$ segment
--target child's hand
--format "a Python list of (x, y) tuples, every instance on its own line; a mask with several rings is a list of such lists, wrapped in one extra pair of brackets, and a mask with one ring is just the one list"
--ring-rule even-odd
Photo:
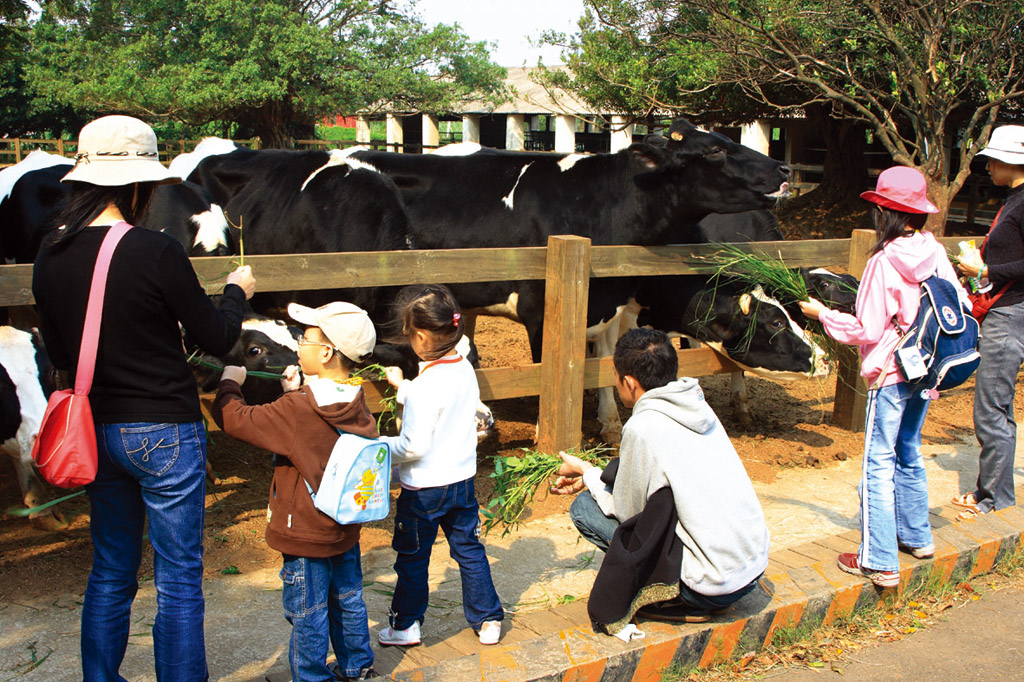
[(240, 385), (244, 384), (246, 376), (246, 369), (241, 366), (228, 365), (223, 368), (222, 373), (221, 380), (228, 380), (233, 381)]
[(255, 291), (255, 280), (250, 266), (241, 266), (226, 276), (226, 284), (235, 284), (242, 288), (245, 293), (246, 300), (251, 299)]
[(389, 366), (385, 368), (385, 378), (390, 385), (397, 388), (404, 379), (404, 374), (400, 367), (394, 366)]
[(550, 490), (551, 494), (562, 495), (566, 495), (579, 493), (586, 487), (582, 477), (577, 477), (559, 476)]
[(289, 365), (283, 372), (284, 377), (280, 380), (282, 389), (286, 393), (290, 391), (296, 390), (302, 385), (302, 377), (300, 369), (297, 365)]
[(808, 301), (799, 301), (798, 304), (804, 315), (811, 319), (817, 320), (822, 312), (829, 310), (829, 308), (819, 301), (811, 297)]

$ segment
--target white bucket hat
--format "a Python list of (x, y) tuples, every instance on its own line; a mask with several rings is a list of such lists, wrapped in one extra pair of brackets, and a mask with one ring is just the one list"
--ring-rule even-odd
[(1012, 165), (1024, 165), (1024, 126), (1018, 125), (1005, 125), (997, 128), (993, 131), (988, 144), (983, 150), (979, 151), (978, 155), (987, 156)]
[(181, 182), (181, 178), (169, 172), (159, 161), (156, 135), (150, 126), (138, 119), (129, 116), (111, 115), (94, 120), (82, 128), (79, 138), (76, 163), (72, 170), (63, 177), (62, 182), (78, 181), (101, 186), (121, 186), (141, 182), (153, 182), (159, 184), (172, 184)]
[(293, 303), (289, 304), (287, 310), (290, 317), (301, 324), (319, 327), (336, 349), (355, 362), (360, 362), (373, 351), (376, 341), (376, 331), (367, 313), (356, 305), (345, 302), (332, 302), (315, 309)]

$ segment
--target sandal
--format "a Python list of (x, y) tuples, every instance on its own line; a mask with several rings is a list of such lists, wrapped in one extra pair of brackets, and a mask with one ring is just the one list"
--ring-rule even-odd
[(966, 521), (975, 519), (978, 516), (988, 512), (983, 512), (976, 508), (973, 509), (969, 508), (963, 508), (957, 516), (955, 521)]
[(952, 498), (951, 503), (954, 506), (966, 510), (972, 511), (976, 514), (980, 512), (977, 501), (973, 492), (969, 492)]

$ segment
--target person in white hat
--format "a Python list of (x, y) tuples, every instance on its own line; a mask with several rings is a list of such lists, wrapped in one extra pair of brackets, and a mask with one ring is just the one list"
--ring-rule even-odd
[[(203, 552), (206, 441), (195, 378), (183, 352), (181, 328), (205, 351), (218, 356), (227, 353), (239, 337), (246, 299), (254, 292), (254, 280), (247, 267), (229, 273), (219, 307), (214, 306), (197, 277), (180, 242), (157, 231), (130, 228), (118, 244), (109, 266), (90, 400), (97, 434), (98, 470), (95, 481), (85, 487), (89, 497), (94, 557), (82, 608), (81, 659), (84, 680), (117, 680), (126, 649), (146, 526), (154, 554), (157, 613), (153, 627), (153, 646), (157, 679), (191, 682), (208, 679), (204, 641)], [(142, 214), (155, 184), (180, 182), (158, 162), (156, 134), (145, 122), (126, 116), (106, 116), (87, 124), (80, 133), (76, 166), (62, 180), (72, 186), (60, 214), (63, 227), (39, 251), (33, 273), (33, 287), (44, 344), (54, 365), (75, 375), (91, 280), (100, 245), (110, 228), (121, 220), (133, 225)]]
[[(361, 523), (341, 525), (315, 507), (312, 495), (318, 492), (340, 431), (375, 440), (379, 434), (357, 377), (350, 376), (356, 365), (373, 351), (377, 336), (367, 312), (348, 302), (332, 302), (315, 309), (293, 303), (288, 306), (289, 316), (306, 327), (299, 338), (298, 363), (307, 383), (300, 386), (294, 368), (289, 368), (282, 383), (286, 393), (267, 405), (246, 405), (241, 390), (246, 374), (244, 367), (225, 366), (212, 411), (215, 420), (227, 434), (275, 454), (266, 532), (266, 544), (282, 553), (282, 606), (292, 628), (288, 657), (293, 682), (319, 682), (326, 679), (361, 680), (376, 677), (363, 592), (359, 539)], [(337, 676), (325, 660), (332, 646), (336, 657)]]
[(1006, 200), (999, 211), (981, 248), (981, 258), (976, 262), (961, 261), (958, 266), (962, 274), (992, 283), (986, 292), (972, 295), (975, 315), (981, 322), (982, 336), (980, 344), (981, 361), (975, 377), (975, 396), (973, 414), (976, 436), (981, 446), (978, 478), (974, 490), (954, 497), (952, 503), (961, 509), (960, 519), (1016, 505), (1013, 470), (1016, 445), (1016, 426), (1013, 415), (1016, 377), (1024, 361), (1024, 125), (1004, 125), (994, 130), (987, 146), (977, 154), (988, 158), (986, 167), (994, 184), (1009, 189)]
[(920, 283), (936, 274), (955, 286), (960, 303), (971, 306), (943, 247), (924, 227), (928, 215), (939, 211), (927, 197), (927, 179), (915, 168), (896, 166), (879, 173), (875, 190), (862, 193), (860, 197), (874, 204), (873, 220), (878, 239), (867, 262), (856, 299), (855, 315), (832, 310), (813, 298), (798, 305), (809, 318), (820, 320), (827, 335), (842, 343), (859, 346), (862, 374), (868, 386), (863, 473), (860, 485), (860, 525), (862, 537), (858, 552), (844, 552), (837, 556), (838, 567), (845, 572), (866, 577), (878, 587), (897, 587), (900, 582), (900, 550), (922, 560), (935, 554), (930, 524), (927, 479), (920, 448), (922, 430), (929, 404), (929, 396), (903, 378), (896, 368), (895, 349), (904, 331), (914, 324), (919, 310)]

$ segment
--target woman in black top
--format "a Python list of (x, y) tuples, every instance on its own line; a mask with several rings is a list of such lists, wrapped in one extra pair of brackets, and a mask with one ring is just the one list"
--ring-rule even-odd
[[(124, 680), (118, 671), (125, 653), (146, 521), (152, 546), (158, 610), (153, 629), (156, 672), (160, 681), (208, 680), (203, 629), (202, 567), (206, 444), (196, 385), (183, 350), (181, 327), (209, 354), (226, 354), (239, 336), (244, 304), (254, 291), (254, 280), (247, 267), (229, 273), (219, 308), (213, 305), (197, 279), (182, 245), (162, 233), (139, 228), (129, 230), (117, 247), (109, 267), (91, 398), (100, 461), (96, 481), (86, 487), (90, 500), (94, 556), (82, 612), (81, 650), (84, 680)], [(62, 179), (72, 185), (62, 213), (64, 227), (39, 252), (32, 278), (43, 339), (55, 367), (69, 370), (73, 385), (92, 275), (101, 242), (111, 226), (121, 220), (132, 224), (143, 212), (155, 184), (179, 182), (158, 161), (155, 133), (144, 122), (125, 116), (107, 116), (92, 122), (81, 130), (76, 166)]]
[(1016, 505), (1013, 472), (1016, 447), (1016, 424), (1014, 418), (1014, 403), (1016, 379), (1024, 360), (1024, 126), (1006, 125), (994, 130), (987, 147), (977, 154), (988, 157), (987, 169), (995, 185), (1009, 187), (1009, 193), (987, 236), (982, 250), (983, 264), (962, 262), (957, 266), (965, 274), (991, 284), (988, 296), (991, 307), (982, 322), (980, 347), (981, 361), (975, 377), (974, 423), (977, 438), (981, 446), (978, 481), (975, 490), (953, 498), (953, 504), (961, 508), (960, 519)]

